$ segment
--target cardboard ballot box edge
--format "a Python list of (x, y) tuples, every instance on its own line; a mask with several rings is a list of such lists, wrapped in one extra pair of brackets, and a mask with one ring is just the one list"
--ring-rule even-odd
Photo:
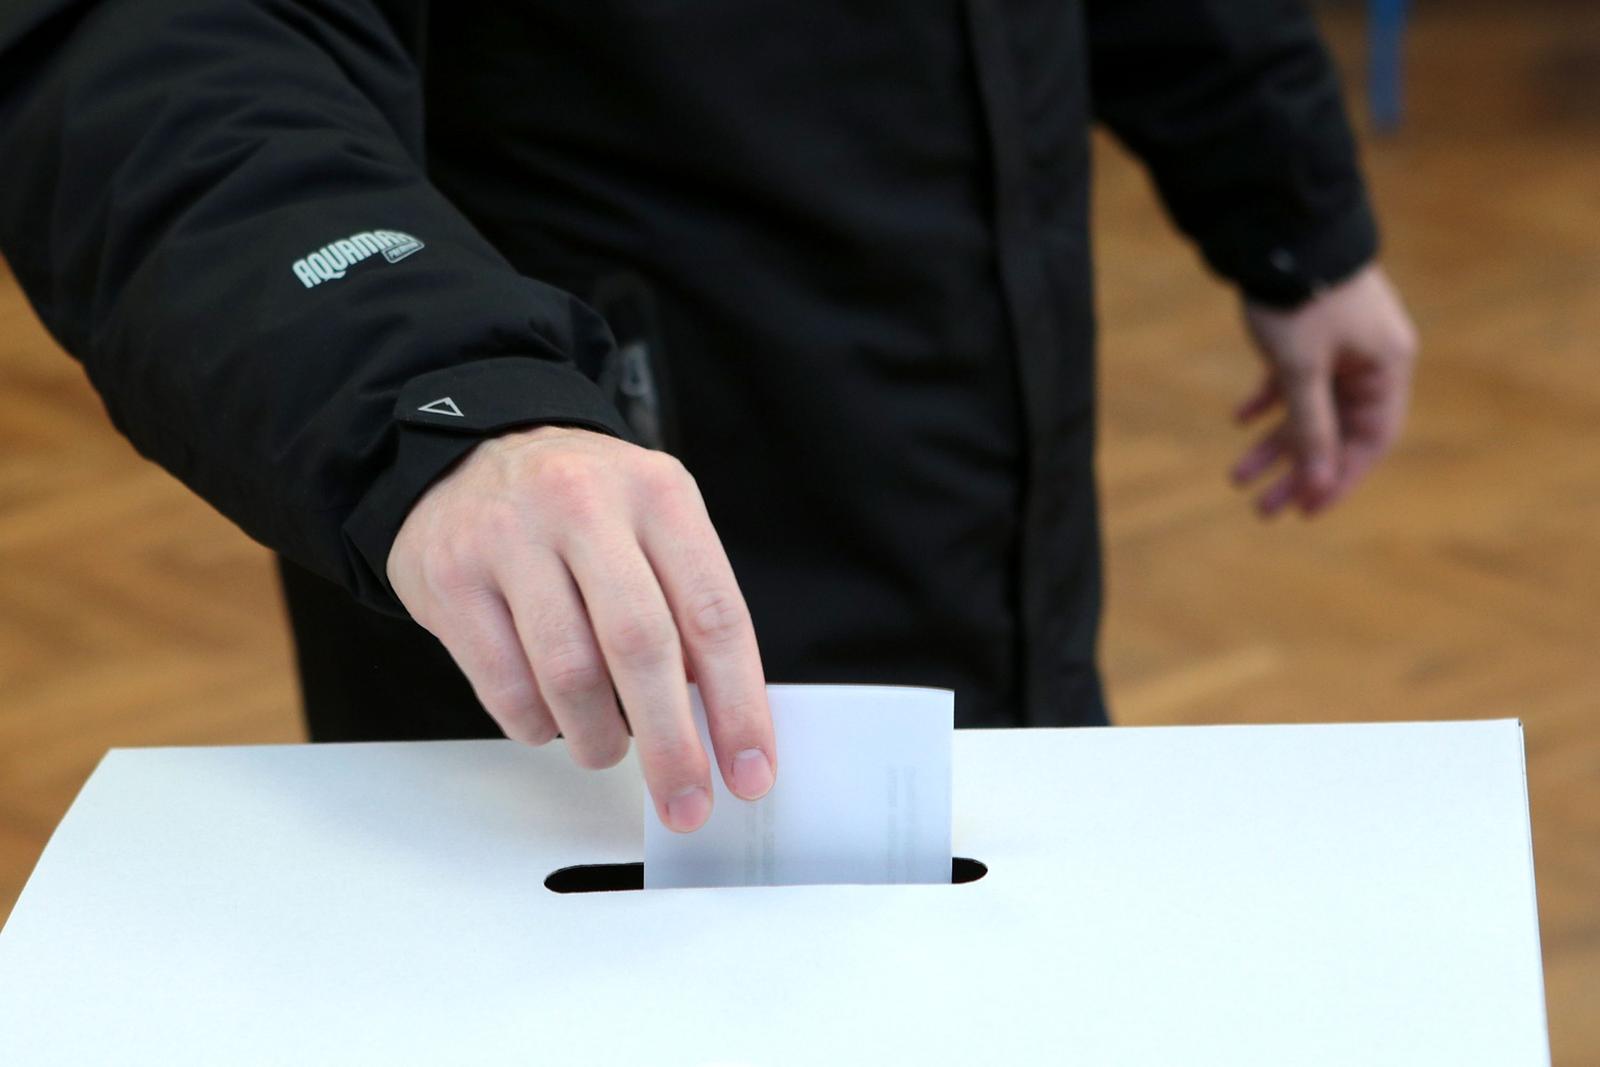
[[(558, 863), (639, 858), (638, 771), (574, 772), (558, 750), (531, 751), (506, 742), (113, 751), (101, 762), (46, 851), (0, 938), (0, 1059), (9, 1064), (84, 1062), (115, 1048), (118, 1062), (277, 1062), (296, 1057), (428, 1062), (442, 1055), (496, 1063), (557, 1054), (569, 1062), (970, 1062), (975, 1055), (1028, 1060), (1068, 1053), (1075, 1062), (1548, 1063), (1520, 723), (1481, 723), (971, 732), (956, 737), (954, 851), (989, 863), (989, 875), (973, 885), (649, 891), (558, 898), (539, 882)], [(628, 1004), (588, 1047), (572, 1040), (600, 1005)]]

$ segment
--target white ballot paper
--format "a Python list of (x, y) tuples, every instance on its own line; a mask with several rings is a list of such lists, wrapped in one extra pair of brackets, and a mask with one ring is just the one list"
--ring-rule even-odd
[[(777, 746), (776, 783), (766, 797), (751, 803), (729, 793), (713, 761), (713, 811), (705, 826), (690, 834), (678, 834), (661, 825), (648, 794), (644, 801), (644, 881), (645, 889), (753, 885), (947, 883), (951, 880), (951, 743), (953, 727), (953, 693), (948, 690), (892, 686), (779, 684), (767, 687)], [(691, 687), (693, 708), (707, 753), (711, 752), (704, 707), (697, 688)]]

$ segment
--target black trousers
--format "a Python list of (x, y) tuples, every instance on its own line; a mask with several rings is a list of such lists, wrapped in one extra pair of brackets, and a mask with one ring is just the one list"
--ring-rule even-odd
[(298, 661), (305, 718), (311, 741), (429, 740), (500, 737), (502, 732), (477, 701), (467, 681), (439, 641), (411, 620), (384, 615), (358, 604), (340, 587), (280, 557), (279, 568)]

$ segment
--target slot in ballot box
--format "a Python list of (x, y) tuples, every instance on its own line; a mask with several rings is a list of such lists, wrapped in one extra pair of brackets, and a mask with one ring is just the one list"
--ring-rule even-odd
[(0, 1064), (578, 1064), (719, 1065), (746, 1064), (1529, 1065), (1549, 1062), (1520, 724), (1504, 722), (961, 732), (954, 738), (954, 852), (972, 862), (962, 884), (554, 892), (546, 883), (560, 870), (590, 868), (569, 890), (624, 884), (641, 855), (641, 784), (632, 760), (606, 773), (576, 770), (557, 745), (538, 750), (500, 741), (111, 751), (99, 765), (54, 836), (0, 938)]

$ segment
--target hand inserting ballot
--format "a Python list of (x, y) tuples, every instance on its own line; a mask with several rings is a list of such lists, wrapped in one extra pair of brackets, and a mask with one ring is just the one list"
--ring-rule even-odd
[(509, 737), (538, 746), (562, 734), (575, 761), (591, 769), (615, 765), (627, 752), (631, 725), (647, 784), (662, 824), (681, 833), (698, 829), (710, 814), (709, 762), (691, 716), (687, 680), (692, 675), (705, 701), (716, 762), (732, 794), (754, 800), (772, 788), (777, 763), (764, 677), (751, 617), (693, 478), (675, 458), (584, 429), (546, 426), (488, 439), (424, 494), (408, 514), (386, 562), (391, 586), (412, 617), (440, 640), (469, 679), (479, 700)]

